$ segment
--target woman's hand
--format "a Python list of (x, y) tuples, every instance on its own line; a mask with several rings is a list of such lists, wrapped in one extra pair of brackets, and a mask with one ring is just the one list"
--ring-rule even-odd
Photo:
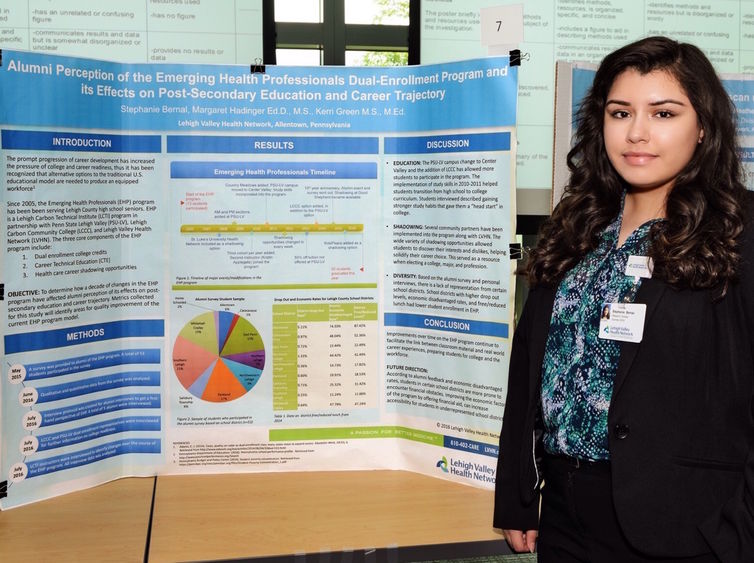
[(503, 536), (514, 552), (526, 552), (535, 553), (536, 541), (538, 534), (538, 530), (529, 530), (525, 531), (519, 530), (503, 530)]

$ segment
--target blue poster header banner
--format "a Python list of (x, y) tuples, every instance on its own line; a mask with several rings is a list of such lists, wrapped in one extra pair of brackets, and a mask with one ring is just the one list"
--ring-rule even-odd
[(379, 139), (375, 137), (291, 137), (280, 136), (256, 137), (183, 135), (173, 135), (167, 137), (167, 153), (213, 153), (228, 154), (233, 153), (256, 154), (377, 154), (379, 150)]
[(385, 154), (413, 154), (459, 152), (506, 151), (510, 150), (510, 133), (469, 134), (461, 134), (434, 136), (408, 137), (386, 137), (384, 142), (385, 146), (384, 150)]
[(42, 350), (115, 339), (137, 337), (164, 337), (164, 321), (160, 319), (152, 320), (125, 320), (78, 326), (35, 332), (5, 335), (5, 354)]
[(125, 135), (35, 131), (2, 130), (2, 148), (17, 150), (79, 151), (100, 152), (161, 153), (161, 137), (157, 135)]
[(307, 67), (267, 66), (265, 73), (251, 73), (248, 65), (128, 64), (36, 53), (3, 50), (3, 63), (0, 67), (0, 96), (5, 101), (0, 112), (0, 123), (7, 126), (70, 127), (90, 129), (156, 131), (294, 131), (298, 133), (345, 133), (423, 130), (429, 118), (437, 129), (459, 129), (515, 126), (518, 67), (508, 67), (508, 57), (493, 57), (435, 65), (393, 67)]
[(384, 325), (411, 328), (417, 328), (469, 334), (504, 338), (508, 338), (508, 324), (485, 321), (480, 321), (439, 316), (411, 314), (405, 313), (384, 313)]

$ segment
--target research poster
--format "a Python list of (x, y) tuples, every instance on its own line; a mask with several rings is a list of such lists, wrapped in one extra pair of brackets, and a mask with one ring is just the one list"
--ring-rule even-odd
[(8, 1), (0, 2), (0, 49), (12, 49), (126, 62), (252, 63), (263, 56), (262, 15), (262, 0), (57, 0), (53, 2), (46, 0)]
[[(569, 177), (569, 172), (565, 162), (570, 147), (575, 125), (575, 117), (581, 101), (591, 86), (597, 67), (590, 63), (557, 62), (557, 84), (555, 122), (555, 137), (554, 150), (556, 165), (554, 173), (553, 204), (557, 204), (562, 196)], [(721, 74), (722, 82), (736, 110), (738, 139), (745, 184), (749, 190), (754, 190), (754, 74)]]
[[(664, 35), (699, 46), (708, 56), (720, 73), (754, 73), (754, 0), (689, 1), (685, 0), (648, 0), (644, 2), (629, 2), (619, 0), (421, 0), (421, 63), (430, 63), (484, 56), (490, 52), (481, 41), (483, 29), (494, 35), (502, 28), (493, 12), (485, 21), (480, 18), (480, 10), (523, 3), (523, 40), (518, 47), (528, 57), (520, 73), (518, 127), (520, 148), (518, 152), (517, 187), (527, 189), (546, 189), (552, 186), (553, 155), (552, 148), (556, 61), (582, 61), (598, 63), (608, 52), (643, 36)], [(548, 215), (551, 209), (537, 209), (537, 214)], [(500, 43), (509, 43), (505, 37), (499, 37)]]
[(404, 68), (250, 67), (246, 65), (125, 64), (4, 50), (0, 78), (0, 179), (2, 183), (2, 345), (0, 481), (7, 481), (1, 506), (8, 508), (128, 475), (227, 472), (401, 468), (488, 488), (494, 485), (498, 435), (503, 413), (511, 332), (514, 266), (508, 247), (515, 239), (515, 177), (517, 68), (504, 57)]
[(745, 174), (745, 182), (748, 189), (754, 190), (754, 75), (748, 75), (728, 76), (724, 77), (723, 82), (735, 105), (737, 112), (739, 141), (741, 152), (740, 152)]

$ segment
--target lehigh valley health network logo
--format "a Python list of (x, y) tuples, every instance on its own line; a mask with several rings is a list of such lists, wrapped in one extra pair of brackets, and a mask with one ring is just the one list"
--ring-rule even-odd
[(488, 465), (484, 463), (472, 462), (460, 459), (451, 458), (450, 460), (444, 455), (440, 460), (436, 462), (436, 467), (441, 469), (444, 473), (448, 473), (455, 476), (474, 480), (486, 483), (495, 483), (495, 467)]
[(436, 463), (436, 467), (440, 468), (443, 472), (447, 473), (448, 471), (448, 463), (447, 459), (444, 455), (441, 460), (440, 460)]

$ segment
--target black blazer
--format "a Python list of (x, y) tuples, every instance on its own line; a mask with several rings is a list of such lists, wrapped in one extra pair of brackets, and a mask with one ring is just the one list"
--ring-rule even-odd
[[(754, 230), (749, 220), (739, 243), (742, 256), (738, 278), (721, 300), (710, 290), (677, 290), (654, 278), (642, 282), (635, 302), (648, 305), (642, 342), (620, 343), (621, 353), (608, 414), (609, 444), (615, 508), (620, 525), (632, 546), (652, 557), (686, 557), (713, 551), (723, 562), (754, 562)], [(534, 450), (540, 446), (535, 422), (539, 414), (542, 363), (556, 288), (541, 288), (531, 290), (513, 340), (496, 482), (494, 526), (505, 529), (538, 529), (539, 479)]]

